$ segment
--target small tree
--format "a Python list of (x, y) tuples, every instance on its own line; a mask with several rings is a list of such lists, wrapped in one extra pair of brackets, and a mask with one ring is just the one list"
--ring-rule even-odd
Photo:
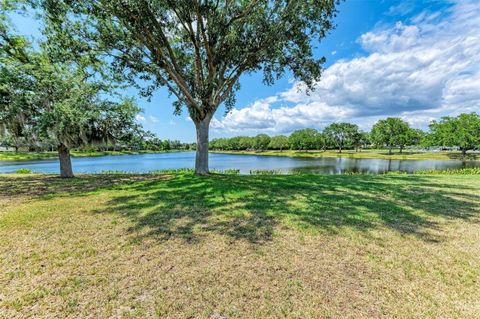
[(281, 152), (289, 147), (289, 140), (287, 136), (283, 135), (278, 135), (280, 136), (275, 136), (271, 138), (268, 148), (270, 149), (279, 150)]
[(212, 149), (220, 150), (224, 150), (228, 149), (228, 139), (226, 138), (218, 138), (210, 141), (209, 146)]
[(464, 113), (456, 117), (444, 117), (439, 121), (433, 121), (430, 125), (430, 133), (427, 139), (430, 145), (443, 146), (459, 147), (462, 153), (463, 159), (466, 155), (468, 150), (474, 149), (480, 145), (480, 116), (475, 113), (468, 114)]
[(425, 135), (423, 131), (419, 129), (409, 128), (406, 133), (401, 136), (398, 140), (398, 145), (400, 149), (400, 153), (402, 153), (404, 148), (407, 146), (414, 145), (419, 145), (424, 136)]
[(337, 0), (289, 1), (251, 0), (239, 1), (195, 0), (41, 0), (42, 5), (48, 13), (46, 17), (57, 42), (61, 42), (79, 57), (84, 52), (98, 51), (99, 56), (108, 54), (119, 75), (135, 84), (138, 78), (149, 81), (150, 85), (141, 92), (145, 95), (151, 95), (159, 86), (165, 86), (177, 99), (174, 105), (174, 113), (179, 114), (185, 106), (196, 127), (197, 139), (195, 170), (197, 174), (208, 174), (208, 146), (209, 126), (214, 113), (223, 102), (229, 110), (234, 104), (234, 93), (239, 87), (239, 78), (244, 74), (263, 70), (265, 84), (271, 84), (289, 69), (294, 77), (302, 81), (309, 90), (319, 78), (325, 58), (316, 59), (313, 55), (313, 39), (322, 39), (333, 26), (332, 20), (335, 15)]
[(270, 144), (271, 139), (268, 135), (264, 134), (258, 134), (254, 139), (255, 150), (264, 150), (268, 149), (268, 145)]
[(403, 119), (390, 117), (384, 120), (380, 120), (372, 127), (371, 136), (372, 140), (378, 145), (387, 146), (389, 149), (389, 154), (392, 154), (392, 148), (396, 146), (400, 147), (400, 152), (402, 151), (403, 147), (407, 144), (411, 134), (409, 124), (402, 120)]
[(351, 140), (352, 140), (352, 144), (357, 152), (358, 152), (360, 148), (365, 147), (369, 142), (369, 134), (365, 132), (359, 131), (358, 131), (354, 133)]
[(245, 150), (254, 149), (256, 146), (256, 141), (254, 137), (246, 136), (241, 136), (237, 138), (232, 138), (236, 140), (235, 141), (232, 146), (233, 147), (237, 146), (236, 147), (236, 150)]
[(289, 143), (291, 148), (297, 150), (305, 150), (305, 151), (319, 148), (319, 145), (322, 139), (320, 134), (317, 130), (309, 128), (305, 128), (307, 129), (302, 129), (294, 131), (289, 137)]
[(355, 137), (359, 134), (359, 130), (357, 125), (349, 123), (333, 123), (326, 127), (323, 133), (326, 137), (327, 140), (330, 144), (338, 149), (339, 153), (341, 153), (343, 148), (348, 145), (353, 143)]

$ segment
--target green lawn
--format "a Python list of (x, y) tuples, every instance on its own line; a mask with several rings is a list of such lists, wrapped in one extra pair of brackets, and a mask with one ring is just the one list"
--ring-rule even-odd
[[(2, 151), (0, 154), (0, 161), (7, 161), (28, 160), (32, 160), (54, 158), (58, 157), (58, 152), (22, 152), (6, 151)], [(141, 150), (139, 151), (81, 151), (72, 151), (71, 154), (74, 157), (88, 157), (97, 156), (116, 155), (139, 154), (151, 153), (174, 152), (172, 151), (159, 151)]]
[(0, 317), (5, 318), (251, 318), (440, 318), (478, 318), (480, 313), (480, 179), (478, 175), (318, 175), (240, 176), (216, 175), (201, 177), (187, 174), (159, 175), (82, 175), (72, 180), (63, 180), (51, 175), (14, 175), (0, 175)]
[[(445, 151), (439, 152), (405, 151), (401, 154), (397, 149), (390, 155), (387, 150), (382, 149), (380, 150), (363, 150), (358, 152), (351, 150), (345, 150), (340, 153), (336, 150), (318, 151), (301, 151), (291, 150), (277, 151), (273, 150), (265, 151), (214, 151), (218, 153), (260, 155), (273, 156), (307, 157), (337, 157), (360, 158), (400, 159), (408, 159), (412, 160), (433, 159), (443, 160), (456, 159), (462, 159), (462, 155), (461, 152), (449, 152)], [(466, 159), (469, 160), (480, 160), (480, 153), (474, 153), (468, 152)]]

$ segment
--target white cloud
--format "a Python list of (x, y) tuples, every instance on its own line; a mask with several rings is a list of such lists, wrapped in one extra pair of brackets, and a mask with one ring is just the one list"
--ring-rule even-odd
[(246, 130), (265, 131), (274, 133), (281, 132), (289, 132), (294, 129), (305, 127), (319, 127), (325, 124), (340, 118), (345, 118), (352, 114), (353, 110), (328, 105), (321, 102), (299, 103), (292, 107), (285, 106), (274, 108), (271, 107), (272, 103), (279, 101), (277, 97), (257, 101), (248, 107), (241, 109), (234, 109), (221, 120), (214, 118), (211, 123), (213, 130), (222, 131), (238, 132)]
[(262, 131), (269, 132), (288, 132), (300, 127), (322, 127), (327, 123), (334, 121), (348, 121), (357, 123), (366, 129), (378, 119), (387, 116), (401, 116), (417, 127), (425, 127), (432, 119), (464, 112), (480, 111), (480, 1), (460, 1), (449, 9), (447, 16), (437, 13), (422, 13), (412, 19), (411, 23), (399, 22), (388, 28), (375, 29), (360, 36), (358, 41), (366, 51), (368, 55), (348, 60), (340, 60), (325, 70), (315, 92), (306, 95), (302, 83), (293, 83), (291, 88), (272, 97), (257, 101), (242, 109), (235, 109), (223, 118), (213, 120), (212, 125), (213, 130), (231, 132), (248, 131), (255, 133)]
[(360, 36), (359, 41), (364, 49), (371, 52), (387, 53), (392, 52), (400, 52), (405, 51), (418, 45), (421, 40), (420, 37), (420, 28), (414, 25), (406, 25), (398, 21), (394, 27), (386, 30), (368, 32)]
[(140, 114), (137, 114), (135, 118), (137, 122), (145, 123), (149, 123), (154, 124), (161, 122), (160, 121), (157, 117), (150, 115), (146, 117)]
[(409, 13), (415, 9), (415, 5), (414, 1), (411, 0), (407, 1), (405, 0), (403, 1), (397, 5), (391, 6), (387, 12), (387, 15), (405, 15)]
[(145, 122), (146, 120), (147, 119), (143, 116), (139, 114), (137, 114), (135, 118), (137, 122)]
[(148, 118), (149, 122), (154, 123), (158, 123), (159, 121), (160, 120), (156, 117), (150, 115), (149, 117), (148, 115)]

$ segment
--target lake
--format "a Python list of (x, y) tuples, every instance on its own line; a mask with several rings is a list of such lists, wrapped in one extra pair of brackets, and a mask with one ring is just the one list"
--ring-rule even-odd
[[(480, 167), (480, 161), (440, 160), (399, 160), (377, 159), (359, 159), (330, 157), (316, 158), (297, 158), (272, 156), (242, 155), (210, 153), (210, 168), (219, 170), (232, 169), (240, 169), (241, 174), (247, 174), (252, 170), (279, 170), (286, 173), (293, 172), (302, 172), (332, 174), (337, 174), (347, 172), (382, 173), (389, 171), (400, 171), (410, 173), (420, 170), (443, 169), (451, 169), (467, 167)], [(167, 153), (108, 156), (96, 157), (82, 157), (72, 158), (74, 173), (96, 173), (108, 170), (142, 173), (165, 169), (194, 168), (195, 152), (173, 152)], [(19, 161), (0, 161), (0, 173), (14, 172), (21, 168), (29, 168), (35, 172), (50, 173), (59, 173), (58, 159), (45, 159), (43, 160)]]

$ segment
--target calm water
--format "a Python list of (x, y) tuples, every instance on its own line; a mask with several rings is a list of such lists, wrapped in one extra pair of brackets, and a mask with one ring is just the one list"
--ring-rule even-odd
[[(305, 172), (335, 174), (347, 172), (382, 173), (388, 171), (401, 171), (411, 173), (418, 170), (445, 169), (450, 169), (466, 167), (480, 167), (480, 161), (471, 161), (465, 162), (454, 160), (396, 160), (374, 159), (357, 159), (328, 157), (320, 158), (298, 158), (267, 156), (220, 154), (210, 154), (210, 168), (219, 170), (230, 169), (240, 169), (242, 174), (248, 174), (250, 170), (261, 169), (281, 170), (283, 172)], [(168, 153), (129, 155), (72, 158), (75, 173), (94, 173), (109, 170), (136, 172), (146, 172), (164, 169), (193, 168), (195, 152), (175, 152)], [(53, 173), (59, 173), (58, 159), (48, 159), (46, 160), (22, 161), (0, 161), (0, 173), (13, 172), (21, 168), (28, 168), (36, 172)]]

